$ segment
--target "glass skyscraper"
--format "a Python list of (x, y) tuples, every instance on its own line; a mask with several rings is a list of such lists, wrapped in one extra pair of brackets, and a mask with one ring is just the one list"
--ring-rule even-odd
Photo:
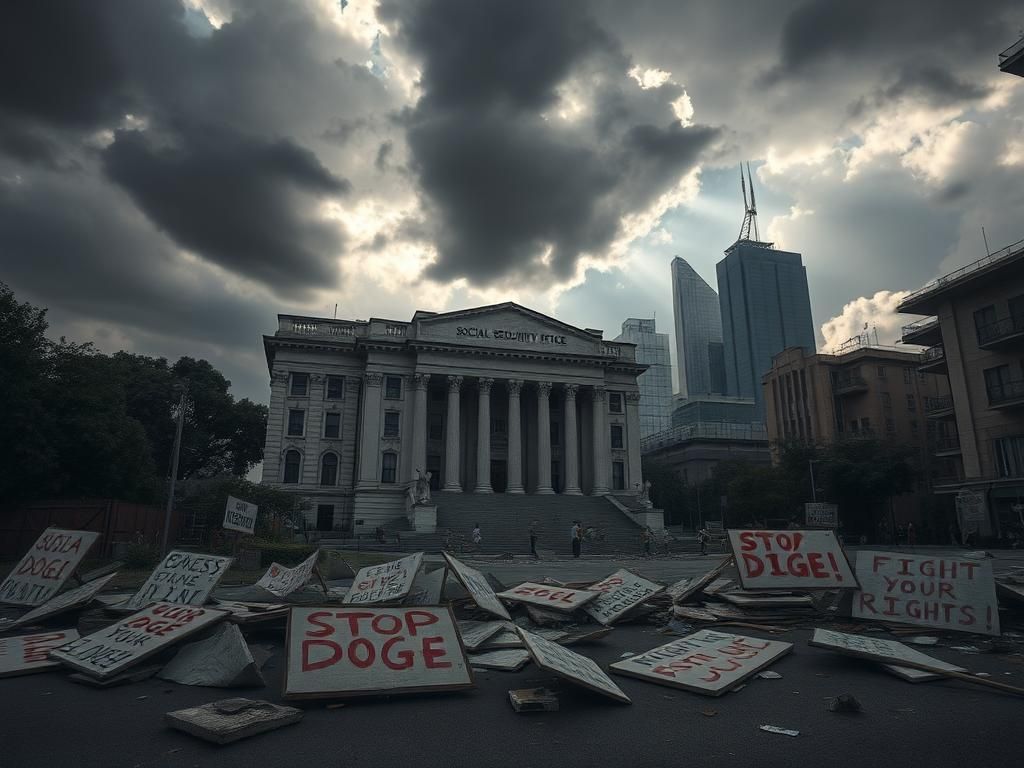
[(721, 312), (718, 295), (684, 259), (676, 256), (671, 263), (676, 355), (680, 397), (693, 399), (712, 394), (726, 393), (726, 383)]
[(800, 253), (776, 250), (768, 243), (744, 239), (736, 242), (725, 253), (725, 257), (716, 266), (725, 354), (725, 369), (728, 395), (754, 399), (758, 418), (764, 420), (764, 408), (761, 379), (771, 368), (773, 356), (789, 347), (802, 347), (810, 351), (815, 350), (815, 336), (811, 313), (806, 273)]
[(621, 334), (613, 341), (636, 343), (636, 361), (650, 366), (637, 378), (640, 394), (639, 412), (641, 437), (645, 437), (668, 428), (671, 422), (672, 392), (670, 349), (668, 335), (656, 332), (655, 319), (628, 318), (621, 326)]

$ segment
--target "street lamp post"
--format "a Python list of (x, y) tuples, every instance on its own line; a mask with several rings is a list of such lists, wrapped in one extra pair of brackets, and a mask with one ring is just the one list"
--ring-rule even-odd
[(816, 485), (814, 475), (814, 471), (813, 466), (817, 463), (821, 463), (821, 460), (809, 459), (810, 476), (810, 480), (812, 493), (812, 502), (816, 503)]

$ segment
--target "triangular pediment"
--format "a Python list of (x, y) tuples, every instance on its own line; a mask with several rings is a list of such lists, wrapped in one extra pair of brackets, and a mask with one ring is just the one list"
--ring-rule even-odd
[(530, 349), (544, 349), (572, 354), (598, 354), (602, 341), (598, 336), (512, 302), (473, 308), (423, 317), (417, 319), (415, 337), (424, 340), (449, 342), (453, 344)]

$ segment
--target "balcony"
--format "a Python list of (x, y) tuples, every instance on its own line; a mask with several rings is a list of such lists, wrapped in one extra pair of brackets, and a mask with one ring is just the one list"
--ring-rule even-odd
[(1016, 407), (1024, 405), (1024, 379), (1018, 379), (998, 385), (988, 386), (987, 391), (990, 408), (1001, 409)]
[(934, 455), (941, 456), (955, 455), (961, 453), (960, 441), (958, 435), (940, 437), (935, 441), (934, 448)]
[(991, 349), (1010, 345), (1024, 340), (1024, 314), (1017, 314), (977, 328), (978, 346), (984, 349)]
[(924, 411), (926, 418), (943, 418), (954, 415), (954, 404), (952, 396), (944, 396), (940, 397), (924, 397)]
[(868, 391), (868, 385), (865, 379), (859, 374), (851, 374), (847, 373), (837, 375), (833, 381), (833, 392), (838, 396), (857, 394)]
[(903, 343), (910, 344), (932, 345), (941, 342), (941, 332), (938, 317), (926, 317), (911, 324), (903, 326), (901, 337)]
[(947, 373), (948, 369), (944, 346), (940, 344), (925, 350), (921, 353), (919, 370), (922, 372), (939, 373)]

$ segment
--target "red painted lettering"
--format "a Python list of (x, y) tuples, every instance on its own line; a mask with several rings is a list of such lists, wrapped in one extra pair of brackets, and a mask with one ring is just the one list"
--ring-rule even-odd
[[(341, 659), (342, 655), (342, 651), (341, 646), (332, 641), (326, 640), (307, 640), (302, 641), (302, 672), (314, 671), (332, 665)], [(330, 649), (332, 655), (322, 660), (311, 663), (309, 649), (314, 646), (322, 646)]]
[(438, 636), (436, 637), (424, 637), (422, 644), (422, 652), (427, 669), (436, 669), (449, 668), (453, 665), (449, 662), (437, 661), (448, 654), (445, 648), (433, 648), (434, 643), (443, 643), (443, 638)]
[(305, 633), (307, 637), (315, 637), (319, 638), (328, 636), (334, 633), (334, 626), (319, 620), (324, 617), (329, 617), (332, 613), (325, 611), (319, 611), (307, 615), (307, 623), (315, 625), (320, 628), (316, 630), (311, 630), (307, 629)]
[(405, 613), (405, 622), (410, 636), (417, 636), (417, 628), (429, 626), (438, 622), (438, 617), (430, 612), (419, 610), (410, 610)]
[[(364, 669), (372, 665), (375, 659), (375, 650), (373, 644), (367, 638), (356, 638), (350, 643), (348, 651), (350, 660), (356, 668)], [(361, 648), (365, 650), (362, 659), (357, 651)]]
[(409, 668), (413, 666), (414, 654), (408, 650), (401, 650), (394, 655), (398, 660), (397, 662), (390, 654), (392, 647), (399, 642), (405, 639), (401, 637), (393, 637), (386, 641), (382, 647), (381, 654), (381, 659), (388, 668), (394, 670), (400, 670)]

